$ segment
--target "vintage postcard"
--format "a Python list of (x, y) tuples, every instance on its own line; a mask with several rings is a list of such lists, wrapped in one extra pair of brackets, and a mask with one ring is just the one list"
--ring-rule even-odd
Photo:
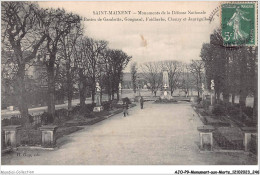
[[(162, 172), (173, 174), (258, 174), (258, 16), (258, 1), (252, 1), (101, 1), (1, 1), (1, 174), (93, 173), (91, 165), (111, 165), (104, 167), (108, 173), (110, 166), (125, 165), (142, 165), (150, 167), (145, 170), (150, 173), (160, 172), (151, 165), (166, 165), (172, 168)], [(135, 173), (134, 168), (121, 169), (122, 167), (111, 172), (124, 173)], [(231, 168), (227, 166), (221, 168), (211, 167), (206, 165), (237, 165)], [(49, 169), (40, 165), (56, 165)], [(62, 167), (58, 165), (80, 165), (80, 167), (68, 166)], [(194, 165), (183, 168), (178, 165)], [(102, 173), (101, 168), (96, 168), (98, 173)], [(199, 168), (195, 165), (204, 165)]]

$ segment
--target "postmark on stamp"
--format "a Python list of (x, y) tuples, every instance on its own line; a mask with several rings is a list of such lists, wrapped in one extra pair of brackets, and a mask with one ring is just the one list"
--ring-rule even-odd
[(232, 3), (225, 3), (221, 4), (221, 21), (222, 33), (223, 41), (225, 46), (242, 46), (240, 45), (252, 46), (256, 44), (256, 21), (256, 3), (249, 3), (251, 2), (245, 3), (236, 2)]

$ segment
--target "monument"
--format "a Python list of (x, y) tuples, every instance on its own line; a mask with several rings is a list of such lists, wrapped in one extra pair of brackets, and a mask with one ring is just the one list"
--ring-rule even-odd
[(163, 95), (162, 94), (161, 99), (165, 99), (169, 100), (173, 98), (172, 97), (169, 91), (169, 81), (168, 72), (165, 68), (163, 71), (163, 90), (164, 88)]
[(120, 82), (118, 87), (119, 93), (119, 99), (118, 104), (123, 104), (122, 95), (122, 86)]
[(99, 112), (103, 110), (103, 106), (101, 104), (100, 93), (101, 89), (98, 82), (96, 84), (96, 92), (95, 99), (96, 105), (93, 110), (95, 112)]

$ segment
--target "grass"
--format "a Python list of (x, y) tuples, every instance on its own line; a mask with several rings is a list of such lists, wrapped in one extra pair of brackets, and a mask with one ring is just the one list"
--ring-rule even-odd
[(84, 128), (82, 127), (75, 126), (71, 126), (69, 127), (61, 127), (57, 129), (56, 138), (57, 139), (63, 137), (64, 135), (68, 135), (75, 132), (80, 130)]

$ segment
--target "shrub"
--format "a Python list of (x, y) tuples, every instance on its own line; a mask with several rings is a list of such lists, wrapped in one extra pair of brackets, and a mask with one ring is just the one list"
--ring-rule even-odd
[(80, 108), (79, 113), (82, 114), (86, 114), (92, 112), (95, 105), (95, 103), (93, 104), (87, 104), (84, 106)]
[(240, 111), (239, 108), (238, 108), (234, 106), (227, 106), (227, 111), (230, 116), (238, 116)]
[(212, 111), (213, 114), (217, 116), (225, 115), (225, 107), (222, 105), (215, 105)]
[(243, 110), (244, 113), (251, 118), (252, 118), (253, 114), (253, 108), (251, 107), (245, 107)]
[(104, 110), (110, 110), (112, 106), (111, 103), (111, 101), (105, 101), (103, 102), (102, 103), (103, 108), (104, 106)]
[(207, 109), (211, 104), (210, 100), (204, 99), (206, 100), (201, 101), (204, 102), (202, 104), (205, 109)]
[(124, 105), (118, 104), (118, 101), (116, 100), (112, 100), (111, 103), (112, 108), (122, 108), (123, 106)]
[(41, 116), (41, 120), (43, 125), (45, 125), (53, 123), (54, 120), (52, 115), (50, 113), (44, 112)]
[(73, 114), (78, 114), (81, 108), (80, 105), (75, 106), (71, 111), (71, 115), (72, 114), (75, 115)]
[(10, 119), (10, 123), (8, 124), (13, 125), (25, 125), (26, 121), (26, 118), (19, 118), (16, 116), (12, 116)]
[(24, 129), (22, 130), (21, 131), (21, 144), (24, 145), (28, 145), (33, 146), (42, 144), (41, 143), (41, 132), (40, 130)]
[(10, 120), (5, 118), (5, 119), (2, 120), (2, 126), (5, 126), (10, 125)]
[(132, 103), (130, 99), (127, 97), (126, 97), (121, 100), (125, 103), (131, 104)]
[(55, 115), (54, 124), (57, 124), (59, 126), (61, 125), (70, 119), (70, 117), (67, 109), (60, 109), (55, 111)]
[(28, 116), (29, 120), (29, 124), (30, 122), (32, 124), (34, 120), (32, 115), (29, 114)]

